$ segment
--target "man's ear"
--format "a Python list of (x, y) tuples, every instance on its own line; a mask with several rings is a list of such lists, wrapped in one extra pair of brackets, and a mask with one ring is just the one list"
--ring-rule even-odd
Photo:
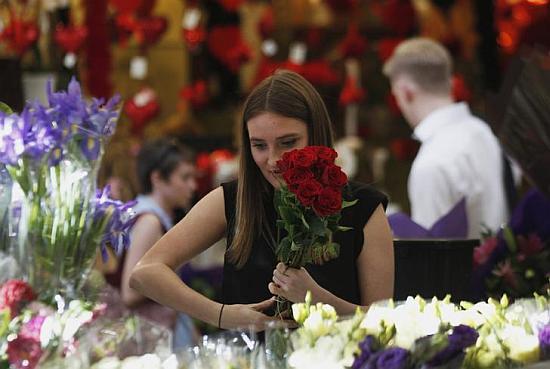
[(163, 179), (159, 170), (153, 170), (150, 175), (150, 180), (153, 187)]

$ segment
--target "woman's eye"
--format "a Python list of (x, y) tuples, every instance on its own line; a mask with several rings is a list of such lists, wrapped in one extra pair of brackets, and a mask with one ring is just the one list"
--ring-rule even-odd
[(258, 149), (260, 150), (265, 149), (266, 145), (262, 143), (253, 143), (252, 146), (253, 148)]
[(282, 142), (282, 145), (286, 147), (292, 147), (296, 144), (297, 140), (295, 139), (291, 139), (293, 140), (287, 140)]

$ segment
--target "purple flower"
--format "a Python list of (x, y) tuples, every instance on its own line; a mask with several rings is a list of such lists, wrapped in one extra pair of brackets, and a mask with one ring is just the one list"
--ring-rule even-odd
[(407, 368), (409, 356), (408, 350), (398, 347), (391, 347), (381, 352), (376, 361), (376, 368), (381, 369), (403, 369)]
[(96, 134), (91, 133), (89, 134), (83, 134), (81, 138), (80, 145), (81, 150), (85, 157), (89, 160), (93, 161), (98, 160), (101, 149), (101, 143), (100, 139)]
[(356, 357), (352, 365), (352, 369), (359, 369), (366, 363), (376, 350), (375, 349), (376, 339), (371, 335), (367, 335), (363, 341), (359, 343), (359, 347), (361, 350), (360, 354)]
[(438, 366), (448, 362), (461, 353), (468, 347), (476, 343), (479, 333), (474, 329), (465, 325), (460, 325), (455, 327), (454, 326), (452, 333), (448, 337), (448, 343), (446, 347), (435, 355), (428, 363), (429, 366)]
[(538, 336), (539, 340), (539, 344), (541, 355), (541, 359), (543, 360), (550, 359), (550, 324), (546, 324), (539, 332)]
[(101, 237), (101, 248), (103, 259), (106, 260), (108, 255), (106, 248), (108, 244), (113, 248), (118, 255), (123, 250), (127, 248), (130, 242), (129, 236), (129, 232), (135, 221), (135, 214), (132, 209), (137, 201), (132, 201), (125, 203), (110, 198), (110, 186), (108, 185), (102, 190), (98, 190), (96, 194), (95, 204), (94, 223), (99, 226), (96, 227), (98, 234), (93, 235)]
[(21, 369), (32, 369), (37, 365), (43, 353), (40, 342), (40, 331), (46, 316), (39, 315), (32, 318), (22, 326), (16, 338), (8, 343), (7, 349), (8, 361), (14, 368)]

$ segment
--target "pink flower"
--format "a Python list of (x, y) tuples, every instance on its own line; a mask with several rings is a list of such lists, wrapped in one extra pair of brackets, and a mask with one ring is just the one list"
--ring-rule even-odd
[(23, 303), (33, 301), (36, 297), (30, 285), (21, 280), (13, 279), (4, 283), (0, 288), (0, 310), (6, 307), (10, 309), (11, 318), (14, 318), (18, 313)]
[(521, 235), (517, 236), (518, 249), (520, 253), (527, 257), (537, 254), (542, 251), (543, 247), (542, 241), (538, 235), (532, 233), (527, 236), (527, 238)]
[(22, 326), (16, 338), (8, 343), (7, 351), (8, 361), (12, 366), (18, 369), (31, 369), (35, 367), (39, 361), (43, 353), (41, 348), (40, 339), (40, 331), (46, 316), (39, 315), (34, 317)]
[(489, 237), (479, 246), (474, 249), (473, 256), (474, 262), (474, 266), (479, 266), (484, 264), (488, 260), (490, 256), (496, 248), (498, 242), (496, 237)]
[(503, 262), (499, 263), (493, 272), (493, 274), (504, 279), (505, 283), (514, 289), (518, 289), (518, 282), (516, 274), (513, 268), (509, 259), (507, 259)]

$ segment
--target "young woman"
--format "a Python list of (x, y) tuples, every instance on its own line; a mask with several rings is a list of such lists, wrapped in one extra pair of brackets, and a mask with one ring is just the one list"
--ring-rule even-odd
[(140, 151), (137, 158), (137, 175), (141, 190), (141, 194), (136, 197), (137, 203), (134, 207), (137, 217), (136, 222), (131, 231), (131, 243), (122, 261), (122, 270), (120, 288), (123, 302), (138, 314), (174, 330), (174, 347), (180, 347), (194, 343), (196, 336), (192, 322), (188, 316), (181, 314), (176, 318), (176, 311), (158, 304), (130, 288), (129, 281), (131, 272), (135, 265), (152, 246), (173, 226), (174, 212), (178, 209), (189, 210), (196, 188), (194, 157), (190, 151), (173, 140), (167, 139), (160, 139), (145, 144)]
[[(394, 262), (392, 238), (384, 211), (387, 200), (385, 196), (368, 186), (350, 182), (345, 195), (349, 199), (355, 198), (359, 201), (353, 206), (343, 210), (341, 224), (353, 227), (351, 231), (337, 233), (334, 240), (341, 245), (339, 257), (320, 266), (310, 265), (301, 269), (288, 269), (277, 261), (274, 253), (276, 213), (273, 204), (273, 192), (279, 185), (276, 163), (286, 151), (312, 145), (332, 146), (331, 122), (321, 97), (308, 81), (297, 74), (289, 71), (280, 71), (259, 84), (251, 93), (244, 105), (241, 132), (239, 179), (216, 188), (195, 205), (185, 218), (160, 239), (135, 266), (130, 282), (131, 287), (160, 303), (222, 328), (232, 328), (253, 325), (262, 330), (265, 322), (273, 318), (265, 313), (274, 303), (273, 295), (280, 295), (294, 302), (303, 301), (307, 290), (311, 291), (314, 303), (319, 301), (333, 305), (340, 314), (350, 314), (359, 306), (366, 307), (374, 301), (393, 297)], [(222, 302), (215, 302), (194, 291), (184, 284), (173, 271), (224, 236), (228, 242), (224, 266)]]

